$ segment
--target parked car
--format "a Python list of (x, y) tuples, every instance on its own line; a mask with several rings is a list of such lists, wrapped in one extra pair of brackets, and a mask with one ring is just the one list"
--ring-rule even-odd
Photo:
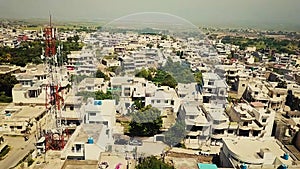
[(132, 138), (131, 140), (130, 138), (129, 145), (142, 146), (143, 144), (141, 140), (134, 138)]
[(127, 145), (128, 144), (128, 140), (120, 138), (120, 139), (115, 140), (114, 144), (121, 145)]

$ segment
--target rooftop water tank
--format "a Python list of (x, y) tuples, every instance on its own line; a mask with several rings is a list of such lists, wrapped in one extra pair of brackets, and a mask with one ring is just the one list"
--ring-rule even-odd
[(87, 144), (88, 143), (89, 144), (93, 144), (94, 142), (93, 137), (89, 137), (88, 140)]
[(289, 158), (289, 154), (288, 153), (284, 153), (283, 158), (283, 159), (288, 160)]
[(280, 169), (287, 169), (288, 168), (287, 165), (283, 164), (281, 164), (279, 168)]
[(240, 168), (243, 169), (247, 169), (247, 165), (243, 163), (244, 164), (241, 164)]

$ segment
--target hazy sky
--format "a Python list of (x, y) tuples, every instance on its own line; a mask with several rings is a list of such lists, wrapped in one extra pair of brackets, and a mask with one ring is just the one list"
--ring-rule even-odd
[(217, 23), (250, 23), (295, 24), (300, 25), (300, 0), (0, 0), (0, 17), (7, 18), (47, 18), (50, 10), (54, 19), (61, 20), (61, 19), (68, 20), (68, 19), (75, 20), (91, 20), (102, 19), (111, 20), (130, 14), (140, 12), (163, 12), (168, 13), (182, 17), (196, 24)]

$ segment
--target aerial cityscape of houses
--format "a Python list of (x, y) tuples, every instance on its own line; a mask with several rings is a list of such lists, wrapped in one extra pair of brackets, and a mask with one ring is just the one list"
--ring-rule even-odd
[[(0, 166), (22, 168), (123, 168), (129, 169), (137, 167), (146, 157), (155, 156), (175, 168), (196, 168), (200, 169), (221, 168), (253, 169), (258, 168), (275, 169), (300, 168), (300, 136), (299, 132), (300, 118), (300, 77), (299, 71), (300, 55), (267, 51), (260, 51), (251, 45), (244, 49), (237, 45), (222, 42), (222, 36), (214, 39), (202, 39), (196, 36), (189, 37), (177, 36), (171, 33), (167, 35), (163, 34), (120, 29), (112, 31), (101, 30), (93, 32), (65, 31), (61, 32), (55, 28), (57, 39), (62, 42), (68, 42), (68, 38), (78, 36), (78, 43), (83, 44), (83, 49), (67, 53), (64, 64), (49, 67), (47, 61), (40, 64), (29, 63), (25, 67), (8, 64), (0, 64), (0, 75), (13, 75), (18, 82), (11, 88), (12, 102), (0, 106), (0, 155), (7, 147), (11, 147), (7, 154), (0, 157)], [(0, 27), (0, 48), (18, 48), (22, 42), (45, 40), (43, 30), (24, 30), (17, 27)], [(171, 64), (169, 60), (180, 65), (186, 64), (191, 74), (201, 73), (201, 79), (184, 83), (178, 82), (175, 87), (153, 80), (164, 66)], [(156, 133), (150, 136), (133, 135), (133, 123), (141, 125), (139, 121), (134, 121), (135, 117), (148, 112), (152, 113), (149, 121), (140, 120), (146, 125), (153, 125), (155, 111), (160, 113), (161, 125)], [(176, 133), (175, 127), (180, 122), (184, 123), (184, 132)], [(151, 78), (136, 75), (142, 71), (150, 73)], [(168, 140), (174, 129), (172, 137), (179, 141), (169, 144)], [(20, 144), (10, 143), (19, 138)], [(58, 82), (55, 87), (49, 80)], [(19, 151), (18, 157), (12, 157)], [(56, 92), (55, 98), (51, 93)], [(185, 78), (183, 73), (181, 79)]]

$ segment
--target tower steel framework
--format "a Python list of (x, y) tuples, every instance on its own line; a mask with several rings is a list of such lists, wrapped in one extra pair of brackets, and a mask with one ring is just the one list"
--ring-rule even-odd
[(57, 37), (57, 30), (52, 26), (51, 19), (51, 14), (50, 16), (50, 24), (44, 28), (44, 39), (45, 49), (44, 54), (45, 68), (48, 73), (47, 78), (48, 81), (45, 88), (46, 92), (46, 96), (45, 105), (47, 110), (49, 111), (50, 115), (55, 122), (55, 125), (51, 126), (51, 127), (56, 129), (57, 132), (49, 131), (45, 132), (45, 149), (46, 151), (50, 149), (53, 150), (60, 150), (64, 148), (65, 144), (65, 140), (64, 135), (67, 133), (63, 129), (61, 122), (61, 110), (64, 105), (63, 92), (61, 85), (61, 76), (60, 72), (61, 68), (58, 63), (58, 57), (60, 57), (60, 46), (56, 45)]

